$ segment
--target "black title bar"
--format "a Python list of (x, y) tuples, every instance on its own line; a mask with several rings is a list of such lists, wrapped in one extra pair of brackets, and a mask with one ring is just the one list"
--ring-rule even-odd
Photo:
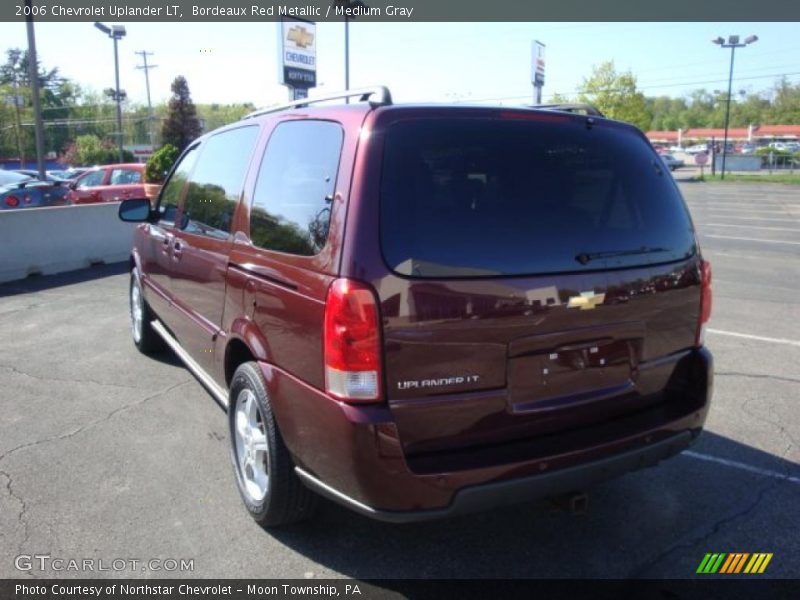
[(350, 20), (384, 22), (494, 22), (521, 21), (533, 22), (566, 21), (759, 21), (767, 18), (771, 21), (800, 21), (800, 3), (796, 0), (771, 0), (764, 2), (732, 2), (728, 0), (671, 0), (667, 2), (649, 2), (641, 0), (490, 0), (368, 0), (365, 6), (350, 7), (349, 1), (313, 0), (277, 2), (260, 0), (116, 0), (33, 0), (27, 8), (24, 0), (4, 0), (0, 5), (0, 21), (24, 20), (28, 13), (37, 21), (82, 22), (100, 20), (135, 22), (243, 22), (276, 21), (288, 15), (320, 22)]
[(343, 600), (395, 600), (407, 598), (413, 600), (456, 598), (460, 600), (495, 598), (506, 600), (541, 598), (549, 600), (591, 598), (595, 600), (653, 599), (706, 600), (746, 600), (796, 597), (798, 580), (770, 580), (763, 577), (701, 578), (693, 580), (402, 580), (306, 579), (283, 580), (207, 579), (32, 579), (0, 580), (0, 597), (4, 600), (42, 599), (65, 600), (82, 600), (92, 598), (107, 600), (173, 599), (288, 600), (331, 598)]

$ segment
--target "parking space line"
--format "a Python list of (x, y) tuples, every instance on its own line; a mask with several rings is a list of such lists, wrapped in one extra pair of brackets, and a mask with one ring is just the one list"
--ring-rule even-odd
[(769, 221), (790, 222), (792, 223), (796, 221), (796, 219), (790, 218), (780, 218), (758, 217), (748, 217), (728, 215), (719, 215), (720, 218), (732, 219), (734, 220), (757, 221)]
[[(761, 255), (754, 255), (744, 254), (736, 252), (730, 252), (718, 250), (711, 248), (704, 248), (703, 253), (704, 255), (715, 256), (725, 256), (734, 257), (738, 259), (746, 259), (763, 261), (765, 256)], [(714, 279), (717, 280), (716, 276)]]
[[(765, 289), (785, 291), (796, 293), (798, 293), (798, 288), (757, 283), (739, 280), (722, 279), (718, 277), (714, 277), (713, 280), (714, 284), (721, 283), (726, 285), (750, 287), (761, 290)], [(752, 258), (762, 259), (762, 257), (749, 257)]]
[(800, 198), (800, 194), (795, 191), (791, 190), (787, 192), (776, 189), (772, 189), (756, 193), (751, 190), (739, 191), (739, 192), (732, 190), (728, 191), (724, 190), (720, 191), (715, 189), (716, 190), (706, 190), (705, 194), (701, 193), (698, 197), (710, 197), (714, 198), (723, 197), (768, 197), (777, 197)]
[(784, 203), (780, 202), (775, 202), (765, 203), (759, 202), (754, 207), (754, 203), (746, 202), (709, 202), (696, 205), (702, 207), (708, 207), (713, 210), (720, 208), (745, 209), (759, 210), (763, 208), (772, 210), (777, 209), (782, 209), (786, 208), (793, 209), (793, 206), (788, 206)]
[(784, 208), (774, 208), (752, 207), (733, 207), (728, 206), (724, 207), (707, 207), (709, 212), (731, 212), (735, 213), (746, 212), (751, 212), (769, 214), (791, 213), (791, 210)]
[(727, 227), (732, 228), (755, 229), (774, 231), (795, 232), (800, 233), (800, 229), (796, 228), (771, 227), (765, 226), (742, 225), (738, 224), (709, 223), (708, 223), (706, 226), (713, 227)]
[(773, 197), (765, 199), (761, 198), (751, 198), (745, 197), (725, 198), (713, 198), (706, 200), (698, 200), (699, 203), (704, 204), (738, 204), (763, 205), (787, 204), (791, 205), (796, 203), (789, 200)]
[(734, 236), (730, 236), (711, 234), (705, 234), (705, 237), (711, 238), (724, 239), (738, 240), (745, 241), (751, 241), (764, 243), (783, 244), (796, 245), (800, 245), (800, 242), (788, 241), (776, 240), (772, 240), (760, 238), (738, 237)]
[(742, 333), (708, 328), (705, 332), (713, 334), (722, 335), (741, 338), (764, 342), (795, 346), (800, 347), (800, 340), (794, 340), (782, 338), (775, 338)]
[(756, 467), (743, 463), (696, 452), (687, 449), (681, 455), (704, 461), (711, 462), (764, 476), (786, 481), (791, 483), (800, 484), (800, 477), (792, 476), (772, 470)]
[(781, 204), (775, 204), (767, 206), (763, 206), (763, 205), (755, 207), (749, 204), (742, 203), (738, 205), (732, 206), (731, 204), (719, 205), (689, 205), (695, 208), (704, 208), (710, 211), (725, 210), (729, 210), (733, 212), (753, 211), (780, 212), (787, 210), (790, 212), (795, 209)]
[[(783, 218), (791, 220), (795, 220), (800, 217), (800, 213), (796, 215), (788, 212), (772, 211), (764, 211), (752, 210), (744, 211), (724, 209), (710, 209), (704, 214), (709, 218), (732, 218), (741, 216), (750, 217), (756, 217), (763, 214), (763, 218)], [(701, 215), (705, 213), (700, 212)]]

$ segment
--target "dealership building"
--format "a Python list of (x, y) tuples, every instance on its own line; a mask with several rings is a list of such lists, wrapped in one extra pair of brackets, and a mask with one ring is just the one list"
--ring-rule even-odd
[[(745, 128), (728, 128), (728, 140), (735, 143), (740, 142), (747, 142), (762, 145), (772, 142), (800, 141), (800, 125), (751, 125)], [(646, 134), (651, 143), (677, 145), (683, 146), (705, 142), (713, 138), (719, 140), (723, 140), (725, 132), (723, 128), (689, 128), (672, 131), (651, 131)]]

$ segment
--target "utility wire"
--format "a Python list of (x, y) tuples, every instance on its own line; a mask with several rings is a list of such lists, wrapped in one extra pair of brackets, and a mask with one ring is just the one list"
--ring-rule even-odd
[[(659, 88), (679, 87), (691, 85), (698, 85), (714, 83), (724, 83), (728, 81), (727, 79), (717, 79), (713, 80), (691, 81), (667, 84), (659, 84), (637, 85), (635, 90), (639, 91), (648, 89)], [(531, 96), (530, 92), (524, 94), (490, 98), (457, 100), (456, 103), (465, 102), (486, 102), (508, 100), (529, 99)], [(797, 75), (800, 75), (800, 71), (796, 72), (782, 73), (744, 77), (735, 77), (734, 82), (772, 78), (779, 78)], [(555, 92), (547, 96), (551, 98), (556, 95), (565, 95), (585, 93), (585, 88), (577, 88), (569, 92)], [(618, 88), (604, 88), (603, 91), (626, 91), (626, 90)]]

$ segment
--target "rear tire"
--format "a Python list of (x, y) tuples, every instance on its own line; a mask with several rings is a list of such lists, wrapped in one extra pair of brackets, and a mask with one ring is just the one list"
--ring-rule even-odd
[(131, 333), (134, 343), (139, 351), (147, 355), (162, 351), (166, 347), (163, 339), (153, 330), (151, 323), (155, 317), (145, 300), (142, 293), (138, 269), (134, 268), (131, 273), (129, 289), (129, 301)]
[(302, 483), (294, 471), (294, 464), (278, 428), (260, 370), (254, 362), (241, 364), (234, 374), (231, 382), (228, 408), (231, 455), (237, 486), (245, 506), (253, 519), (263, 527), (276, 527), (301, 521), (311, 517), (316, 507), (317, 496)]

